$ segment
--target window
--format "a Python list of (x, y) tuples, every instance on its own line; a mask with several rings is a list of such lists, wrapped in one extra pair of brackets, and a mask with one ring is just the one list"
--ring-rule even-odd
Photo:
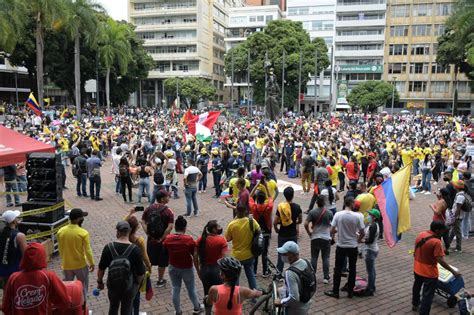
[(451, 15), (453, 7), (451, 3), (444, 3), (442, 4), (437, 4), (436, 7), (436, 15), (439, 16), (447, 16)]
[(431, 44), (413, 44), (415, 45), (411, 45), (411, 54), (414, 55), (429, 55), (430, 45)]
[(233, 24), (239, 24), (246, 23), (247, 21), (247, 17), (243, 16), (238, 16), (234, 17), (231, 17), (230, 19), (230, 23)]
[(430, 88), (430, 92), (435, 93), (447, 93), (449, 90), (449, 81), (432, 81), (431, 84)]
[(264, 16), (257, 16), (257, 21), (259, 22), (263, 22), (264, 20)]
[(410, 73), (416, 74), (427, 73), (428, 73), (428, 63), (413, 63), (411, 64), (410, 65)]
[(257, 20), (256, 21), (256, 16), (250, 16), (249, 19), (250, 22), (256, 22)]
[(431, 16), (432, 7), (431, 4), (414, 4), (413, 7), (413, 16)]
[(408, 45), (406, 44), (391, 44), (389, 47), (389, 54), (392, 55), (407, 55)]
[(168, 70), (170, 70), (170, 66), (169, 62), (158, 62), (156, 65), (156, 70), (160, 72), (170, 71)]
[(388, 73), (391, 74), (399, 74), (406, 73), (406, 63), (390, 63), (388, 69)]
[(267, 23), (273, 20), (273, 16), (271, 15), (267, 15), (265, 19), (265, 20)]
[(424, 81), (409, 81), (409, 92), (425, 92), (426, 90), (426, 82)]
[(433, 63), (432, 68), (432, 74), (437, 74), (441, 73), (443, 74), (450, 73), (450, 67), (448, 64), (447, 66), (436, 63)]
[(409, 17), (410, 7), (409, 5), (395, 5), (391, 7), (391, 17)]
[(334, 24), (333, 21), (329, 20), (319, 20), (317, 21), (311, 21), (311, 28), (308, 29), (311, 30), (318, 30), (316, 31), (325, 30), (331, 30), (334, 28)]
[(338, 31), (337, 35), (338, 34), (340, 36), (356, 36), (375, 35), (383, 35), (383, 29), (364, 29), (360, 30), (359, 29), (355, 30), (346, 30)]
[(1, 56), (0, 57), (0, 65), (5, 65), (5, 58)]
[(405, 81), (399, 81), (395, 82), (395, 89), (399, 92), (405, 92), (406, 90), (406, 86)]
[(398, 25), (394, 26), (391, 26), (390, 29), (390, 35), (393, 36), (408, 36), (408, 26), (406, 25)]
[(423, 24), (421, 25), (413, 25), (412, 28), (412, 36), (429, 36), (431, 35), (431, 31), (432, 25), (428, 24)]
[(457, 83), (457, 88), (459, 93), (471, 93), (471, 89), (468, 81), (462, 81)]
[(435, 24), (434, 27), (434, 35), (439, 36), (443, 34), (444, 34), (446, 27), (444, 24)]

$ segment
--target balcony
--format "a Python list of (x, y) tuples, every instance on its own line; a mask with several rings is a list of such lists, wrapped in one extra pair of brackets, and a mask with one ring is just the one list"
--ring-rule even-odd
[(173, 37), (168, 37), (166, 38), (145, 39), (144, 38), (145, 43), (144, 45), (145, 47), (150, 46), (169, 45), (167, 46), (175, 45), (179, 45), (195, 43), (197, 41), (197, 37), (177, 37), (171, 38)]
[(368, 12), (368, 11), (372, 12), (376, 11), (385, 12), (386, 8), (386, 3), (381, 3), (383, 4), (369, 4), (349, 5), (344, 5), (338, 4), (335, 10), (339, 13), (340, 12)]
[(196, 29), (197, 27), (197, 23), (195, 22), (193, 23), (186, 23), (164, 24), (161, 23), (157, 24), (148, 24), (136, 25), (136, 32), (155, 31), (166, 31), (185, 30), (189, 30)]
[(198, 56), (196, 52), (189, 52), (185, 53), (148, 53), (153, 59), (157, 61), (166, 60), (176, 61), (176, 60), (180, 61), (181, 60), (196, 60)]
[(149, 71), (148, 79), (149, 78), (170, 78), (181, 77), (202, 77), (209, 78), (209, 80), (212, 76), (199, 70), (179, 71), (172, 71), (170, 70), (160, 71), (157, 69), (156, 69)]
[(196, 13), (196, 6), (192, 6), (188, 7), (179, 8), (171, 9), (156, 9), (150, 10), (136, 11), (132, 11), (130, 14), (131, 17), (142, 17), (163, 16), (171, 16), (188, 15), (194, 13)]
[(336, 23), (336, 28), (340, 28), (344, 27), (349, 28), (360, 27), (385, 26), (386, 19), (357, 19), (353, 20), (337, 20)]
[(382, 42), (386, 39), (384, 34), (378, 34), (376, 35), (361, 35), (341, 36), (337, 35), (335, 39), (336, 42)]
[(335, 55), (337, 57), (375, 57), (384, 56), (384, 51), (385, 50), (382, 49), (378, 50), (336, 50)]

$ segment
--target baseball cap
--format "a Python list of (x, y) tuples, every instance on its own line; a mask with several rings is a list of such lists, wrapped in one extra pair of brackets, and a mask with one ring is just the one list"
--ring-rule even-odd
[(130, 231), (131, 229), (130, 224), (126, 221), (119, 221), (116, 226), (117, 231), (123, 232)]
[(163, 197), (167, 197), (171, 196), (171, 193), (166, 191), (167, 190), (162, 189), (158, 191), (156, 195), (156, 200), (159, 200), (163, 198)]
[(81, 210), (83, 209), (78, 208), (74, 208), (70, 211), (69, 216), (70, 221), (78, 219), (82, 217), (84, 217), (88, 215), (88, 212)]
[(22, 214), (21, 213), (19, 210), (6, 210), (2, 215), (2, 219), (9, 224), (11, 223)]
[(360, 200), (356, 200), (355, 199), (353, 208), (355, 209), (359, 209), (361, 205), (361, 201)]
[(453, 186), (457, 189), (463, 189), (465, 185), (463, 180), (455, 180), (457, 181), (453, 181)]
[(378, 219), (379, 221), (380, 217), (380, 211), (376, 209), (372, 209), (367, 212), (372, 215)]
[(281, 247), (280, 247), (277, 249), (278, 253), (282, 254), (291, 253), (295, 254), (299, 254), (299, 248), (298, 244), (293, 241), (288, 241)]

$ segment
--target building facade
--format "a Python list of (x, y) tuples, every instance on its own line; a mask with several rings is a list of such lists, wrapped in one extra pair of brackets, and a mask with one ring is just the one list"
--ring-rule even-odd
[(333, 98), (332, 103), (336, 105), (336, 109), (343, 109), (348, 108), (346, 97), (352, 88), (365, 81), (376, 80), (382, 80), (383, 72), (384, 49), (386, 14), (386, 0), (337, 0), (336, 15), (336, 33), (334, 47), (334, 74), (336, 79), (333, 85)]
[(167, 95), (164, 90), (164, 80), (171, 78), (197, 77), (206, 79), (211, 81), (217, 89), (216, 102), (224, 102), (224, 62), (225, 44), (224, 39), (228, 21), (228, 9), (235, 6), (241, 6), (241, 0), (211, 0), (207, 1), (195, 0), (128, 0), (129, 21), (136, 26), (136, 34), (145, 41), (144, 47), (155, 61), (155, 68), (150, 71), (147, 80), (141, 82), (140, 90), (141, 96), (137, 97), (137, 102), (144, 106), (166, 106), (172, 103), (176, 97), (175, 93)]
[[(400, 102), (395, 110), (408, 109), (415, 109), (427, 112), (451, 112), (455, 87), (454, 79), (455, 75), (454, 65), (446, 67), (436, 63), (436, 54), (438, 46), (437, 38), (445, 31), (445, 23), (452, 12), (456, 1), (444, 0), (433, 0), (420, 2), (415, 0), (389, 0), (387, 14), (384, 76), (385, 81), (394, 83), (396, 88), (400, 95)], [(471, 91), (467, 77), (463, 74), (459, 74), (457, 86), (458, 92), (458, 111), (462, 114), (471, 114), (474, 106), (474, 95)]]
[(30, 91), (30, 81), (29, 81), (27, 69), (23, 67), (15, 67), (10, 64), (5, 56), (0, 55), (0, 103), (5, 102), (9, 104), (14, 104), (19, 103), (17, 105), (24, 103), (28, 96)]
[(263, 6), (274, 5), (278, 5), (282, 11), (285, 11), (286, 9), (286, 4), (287, 0), (245, 0), (245, 4), (248, 6)]
[[(334, 45), (336, 14), (336, 4), (337, 0), (288, 0), (287, 18), (293, 21), (301, 22), (304, 28), (309, 34), (311, 40), (318, 37), (323, 38), (328, 48), (329, 59), (331, 60), (332, 52), (330, 48)], [(310, 75), (311, 79), (307, 82), (306, 91), (302, 90), (302, 97), (300, 97), (300, 110), (307, 111), (313, 111), (315, 104), (315, 90), (317, 94), (316, 105), (316, 112), (328, 111), (331, 99), (331, 67), (317, 75), (315, 89), (315, 78), (314, 73)]]

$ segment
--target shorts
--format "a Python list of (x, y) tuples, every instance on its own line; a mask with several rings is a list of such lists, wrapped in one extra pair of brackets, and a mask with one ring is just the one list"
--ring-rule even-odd
[(147, 243), (147, 253), (149, 257), (152, 266), (167, 267), (169, 264), (169, 259), (167, 250), (163, 247), (162, 243), (156, 243), (158, 242), (148, 240)]

